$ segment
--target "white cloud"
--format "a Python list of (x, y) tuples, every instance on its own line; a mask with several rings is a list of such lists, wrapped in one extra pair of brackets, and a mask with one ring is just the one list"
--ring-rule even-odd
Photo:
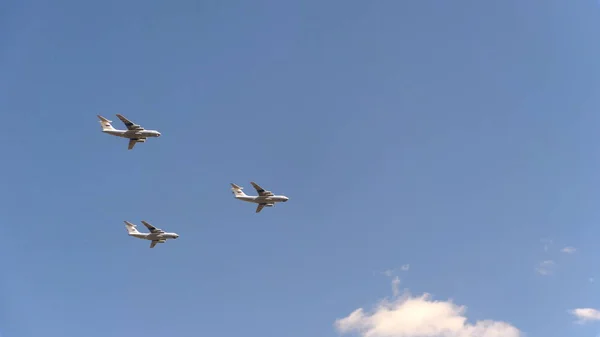
[(600, 320), (600, 311), (597, 310), (592, 308), (579, 308), (570, 311), (571, 314), (578, 318), (578, 323), (582, 324), (591, 321), (596, 321)]
[(398, 296), (400, 292), (399, 291), (400, 280), (399, 277), (396, 276), (392, 281), (391, 283), (392, 287), (392, 290), (394, 297)]
[(572, 247), (566, 247), (562, 249), (561, 252), (569, 254), (575, 253), (576, 252), (576, 248)]
[(400, 267), (401, 268), (393, 269), (389, 269), (382, 272), (382, 274), (388, 277), (389, 277), (393, 276), (395, 272), (400, 271), (408, 271), (410, 267), (410, 265), (409, 264), (405, 264)]
[(517, 328), (505, 322), (488, 320), (478, 321), (473, 324), (468, 323), (465, 314), (466, 310), (465, 306), (458, 306), (450, 301), (432, 301), (429, 294), (425, 294), (419, 297), (412, 297), (409, 293), (391, 302), (384, 300), (371, 313), (367, 313), (361, 308), (357, 309), (348, 316), (344, 318), (336, 320), (335, 327), (342, 333), (358, 332), (363, 337), (519, 337), (523, 336)]
[(383, 275), (384, 275), (388, 277), (391, 277), (392, 276), (394, 271), (391, 269), (389, 269), (385, 271), (384, 270)]
[(536, 267), (536, 272), (541, 275), (548, 275), (552, 273), (554, 269), (555, 265), (555, 262), (551, 260), (547, 260), (542, 262)]

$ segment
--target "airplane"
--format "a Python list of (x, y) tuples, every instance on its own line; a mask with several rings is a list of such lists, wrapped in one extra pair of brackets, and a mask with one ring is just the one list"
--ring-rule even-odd
[(286, 202), (290, 199), (286, 196), (280, 195), (275, 195), (270, 191), (265, 190), (254, 182), (251, 183), (258, 193), (258, 196), (249, 196), (242, 192), (243, 188), (233, 183), (230, 183), (232, 187), (232, 191), (236, 199), (242, 200), (243, 201), (257, 203), (256, 213), (258, 213), (265, 207), (274, 207), (275, 203), (280, 202)]
[(147, 227), (150, 233), (142, 233), (137, 230), (135, 225), (127, 221), (124, 221), (129, 235), (141, 239), (151, 240), (150, 248), (154, 248), (157, 243), (165, 243), (169, 239), (176, 239), (180, 236), (176, 233), (169, 233), (157, 228), (153, 226), (147, 222), (142, 220), (141, 222)]
[(129, 143), (128, 148), (129, 150), (133, 149), (136, 143), (141, 142), (139, 143), (145, 142), (148, 137), (160, 137), (161, 133), (155, 130), (146, 130), (141, 126), (132, 122), (120, 114), (115, 115), (124, 123), (128, 130), (120, 130), (116, 129), (111, 125), (112, 121), (107, 119), (102, 116), (98, 115), (97, 116), (100, 120), (99, 122), (102, 128), (102, 132), (115, 136), (121, 137), (129, 139)]

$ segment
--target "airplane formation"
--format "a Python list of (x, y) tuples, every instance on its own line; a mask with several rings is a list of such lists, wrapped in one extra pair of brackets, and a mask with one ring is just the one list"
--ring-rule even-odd
[[(146, 142), (147, 138), (156, 138), (161, 136), (160, 132), (156, 130), (148, 130), (138, 124), (134, 123), (122, 115), (116, 114), (128, 130), (119, 130), (114, 128), (111, 121), (102, 116), (97, 115), (102, 128), (102, 132), (108, 134), (115, 136), (129, 139), (128, 150), (132, 150), (136, 144)], [(231, 189), (235, 199), (257, 204), (256, 213), (261, 212), (264, 207), (274, 207), (276, 203), (286, 202), (290, 199), (284, 195), (276, 195), (270, 191), (266, 190), (254, 182), (250, 182), (256, 191), (258, 195), (252, 196), (245, 194), (241, 186), (231, 183)], [(141, 223), (148, 229), (148, 233), (139, 232), (134, 224), (128, 221), (124, 221), (129, 236), (137, 238), (151, 241), (150, 248), (154, 248), (159, 243), (164, 243), (168, 240), (177, 239), (180, 235), (176, 233), (167, 232), (155, 227), (143, 219)]]

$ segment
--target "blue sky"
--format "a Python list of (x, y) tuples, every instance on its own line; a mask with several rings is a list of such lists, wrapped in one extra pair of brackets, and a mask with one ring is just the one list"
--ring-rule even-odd
[[(600, 333), (593, 310), (570, 312), (576, 309), (600, 309), (597, 281), (600, 185), (600, 66), (600, 7), (596, 1), (535, 0), (477, 1), (105, 1), (101, 2), (8, 0), (0, 2), (0, 111), (4, 127), (0, 135), (4, 161), (0, 176), (0, 208), (2, 272), (0, 279), (0, 334), (4, 337), (49, 336), (327, 336), (368, 334), (372, 337), (427, 337), (422, 325), (450, 329), (462, 337), (485, 319), (507, 323), (484, 328), (470, 337), (486, 337), (499, 330), (503, 336), (586, 337)], [(116, 112), (163, 134), (127, 152), (127, 141), (100, 133), (96, 113), (117, 121)], [(231, 181), (251, 190), (250, 180), (291, 200), (255, 215), (253, 205), (234, 200), (228, 185)], [(123, 222), (146, 220), (160, 228), (181, 234), (181, 238), (149, 250), (147, 242), (128, 237)], [(576, 314), (589, 319), (580, 325)]]

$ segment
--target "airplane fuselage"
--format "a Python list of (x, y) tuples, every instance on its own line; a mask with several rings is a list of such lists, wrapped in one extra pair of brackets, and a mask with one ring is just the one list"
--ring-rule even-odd
[(236, 196), (236, 198), (243, 201), (255, 203), (260, 204), (272, 204), (278, 202), (287, 202), (289, 198), (285, 196), (281, 195), (275, 195), (273, 196), (269, 196), (265, 197), (261, 196)]
[(102, 132), (115, 136), (132, 139), (155, 137), (160, 137), (160, 132), (153, 130), (103, 130)]
[(152, 240), (163, 240), (172, 239), (176, 239), (180, 236), (176, 233), (132, 233), (128, 235), (141, 239)]

